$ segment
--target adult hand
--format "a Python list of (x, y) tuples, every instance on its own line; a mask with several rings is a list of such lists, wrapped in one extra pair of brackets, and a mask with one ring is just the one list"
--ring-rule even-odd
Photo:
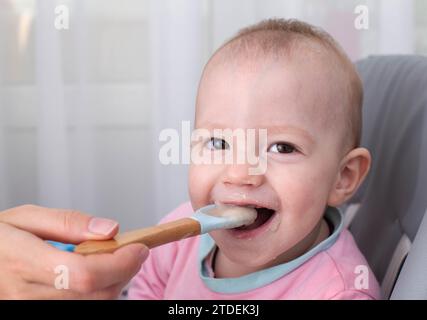
[(86, 256), (59, 250), (44, 241), (48, 239), (68, 243), (79, 243), (86, 240), (111, 239), (118, 231), (118, 223), (112, 220), (94, 217), (72, 210), (52, 209), (30, 205), (26, 205), (0, 212), (0, 299), (113, 299), (119, 296), (122, 289), (139, 270), (141, 265), (148, 255), (148, 249), (139, 243), (126, 246), (110, 254), (98, 254)]

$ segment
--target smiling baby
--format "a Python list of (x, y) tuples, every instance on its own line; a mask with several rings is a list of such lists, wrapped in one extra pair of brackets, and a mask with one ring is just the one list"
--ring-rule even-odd
[(229, 230), (218, 230), (205, 235), (176, 242), (154, 249), (131, 284), (128, 296), (133, 299), (380, 299), (378, 284), (365, 259), (357, 247), (350, 232), (343, 227), (343, 216), (337, 208), (348, 200), (356, 191), (368, 173), (371, 160), (369, 151), (359, 146), (361, 133), (362, 84), (354, 66), (339, 46), (326, 32), (300, 21), (276, 19), (263, 21), (243, 30), (217, 50), (208, 62), (201, 77), (196, 104), (195, 129), (203, 129), (211, 134), (191, 146), (202, 158), (236, 152), (235, 139), (218, 133), (228, 129), (264, 129), (267, 133), (266, 141), (256, 148), (257, 156), (265, 158), (266, 168), (262, 173), (251, 174), (249, 163), (200, 162), (191, 164), (189, 174), (189, 191), (191, 203), (183, 204), (166, 217), (163, 222), (191, 215), (193, 211), (212, 203), (254, 207), (259, 214), (252, 225)]

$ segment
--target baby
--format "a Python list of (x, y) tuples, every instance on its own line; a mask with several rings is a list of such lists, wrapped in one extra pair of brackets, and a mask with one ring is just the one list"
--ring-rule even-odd
[(204, 157), (232, 152), (234, 140), (217, 132), (227, 129), (265, 129), (267, 133), (266, 144), (257, 147), (257, 155), (265, 154), (266, 171), (251, 175), (249, 163), (191, 163), (189, 175), (189, 190), (191, 202), (182, 205), (165, 218), (164, 222), (191, 215), (193, 211), (209, 204), (216, 203), (255, 207), (259, 215), (252, 225), (235, 229), (215, 231), (205, 235), (176, 242), (154, 249), (131, 284), (128, 297), (135, 299), (380, 299), (378, 283), (350, 234), (343, 226), (343, 216), (337, 208), (353, 195), (368, 173), (371, 160), (369, 150), (359, 147), (361, 130), (362, 85), (354, 66), (336, 42), (326, 33), (304, 22), (277, 19), (264, 21), (243, 30), (217, 50), (206, 65), (199, 86), (196, 105), (195, 129), (209, 129), (210, 136), (193, 144), (192, 148)]

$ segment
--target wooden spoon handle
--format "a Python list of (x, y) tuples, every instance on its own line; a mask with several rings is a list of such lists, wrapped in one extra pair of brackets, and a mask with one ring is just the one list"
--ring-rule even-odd
[(153, 248), (168, 243), (201, 234), (201, 228), (199, 222), (191, 218), (183, 218), (178, 220), (143, 229), (140, 229), (119, 234), (111, 240), (91, 240), (83, 242), (75, 247), (74, 252), (86, 255), (98, 253), (109, 253), (113, 252), (119, 248), (132, 243), (141, 243), (149, 248)]

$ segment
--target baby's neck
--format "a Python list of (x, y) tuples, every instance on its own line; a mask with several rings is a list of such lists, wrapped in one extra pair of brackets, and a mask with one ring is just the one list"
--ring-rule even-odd
[(230, 260), (218, 249), (213, 267), (216, 278), (225, 278), (238, 277), (274, 266), (288, 262), (300, 256), (324, 240), (331, 234), (327, 223), (323, 218), (314, 229), (303, 239), (293, 247), (280, 255), (275, 259), (264, 265), (255, 267), (238, 264)]

